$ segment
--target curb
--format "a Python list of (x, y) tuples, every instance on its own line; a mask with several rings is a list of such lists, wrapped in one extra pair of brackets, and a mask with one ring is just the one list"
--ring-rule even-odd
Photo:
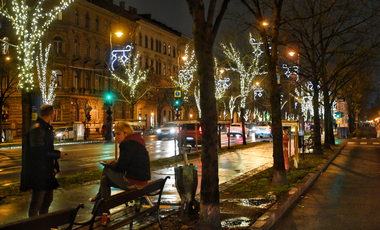
[[(55, 143), (54, 146), (73, 145), (80, 144), (100, 143), (107, 142), (103, 140), (94, 140), (92, 141), (76, 142), (69, 142), (59, 143)], [(3, 149), (21, 149), (22, 147), (22, 145), (20, 144), (15, 144), (15, 146), (1, 147), (0, 145), (0, 150)]]
[(277, 202), (266, 212), (252, 225), (247, 229), (260, 230), (268, 230), (276, 224), (278, 220), (282, 218), (289, 208), (297, 202), (301, 195), (302, 195), (316, 182), (319, 177), (328, 167), (332, 162), (341, 152), (346, 145), (346, 141), (328, 161), (322, 164), (317, 167), (317, 171), (313, 173), (309, 173), (306, 177)]

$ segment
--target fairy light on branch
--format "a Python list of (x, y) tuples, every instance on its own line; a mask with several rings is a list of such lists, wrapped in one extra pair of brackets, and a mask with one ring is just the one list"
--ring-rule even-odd
[(194, 49), (189, 55), (189, 45), (186, 45), (185, 49), (185, 53), (184, 57), (186, 57), (186, 60), (183, 65), (179, 71), (178, 76), (178, 80), (175, 80), (172, 75), (171, 77), (172, 81), (173, 81), (174, 85), (182, 90), (183, 98), (183, 99), (186, 103), (188, 100), (188, 92), (192, 83), (194, 79), (194, 74), (196, 70), (197, 66), (197, 63), (195, 59), (195, 54)]
[(227, 57), (233, 63), (230, 63), (230, 67), (225, 70), (230, 70), (238, 73), (240, 78), (240, 98), (241, 96), (240, 105), (241, 108), (245, 108), (246, 104), (246, 100), (252, 90), (255, 89), (255, 85), (253, 82), (255, 77), (266, 74), (268, 73), (264, 69), (264, 65), (260, 65), (260, 57), (263, 52), (261, 48), (262, 42), (257, 41), (253, 38), (250, 33), (250, 38), (249, 42), (253, 48), (252, 55), (253, 53), (252, 59), (248, 61), (243, 59), (241, 53), (235, 49), (231, 42), (229, 45), (221, 44), (224, 53)]
[(214, 60), (215, 66), (214, 70), (215, 88), (215, 97), (218, 101), (223, 98), (227, 90), (230, 86), (231, 85), (231, 81), (229, 77), (223, 77), (224, 70), (220, 69), (219, 70), (218, 64), (216, 58)]
[(32, 8), (27, 7), (25, 0), (13, 0), (11, 3), (11, 9), (5, 8), (5, 4), (3, 3), (0, 9), (0, 14), (9, 19), (12, 23), (13, 29), (15, 29), (16, 35), (18, 39), (17, 50), (17, 54), (19, 75), (19, 86), (27, 91), (33, 90), (34, 86), (33, 69), (35, 64), (34, 61), (35, 50), (45, 32), (49, 27), (49, 26), (57, 16), (59, 12), (61, 12), (67, 8), (74, 0), (61, 0), (57, 7), (50, 10), (44, 10), (42, 7), (46, 0), (41, 0)]
[(46, 47), (44, 52), (43, 53), (42, 43), (39, 44), (40, 55), (37, 55), (36, 58), (37, 73), (39, 82), (39, 87), (42, 95), (43, 103), (46, 104), (53, 105), (56, 96), (54, 93), (55, 87), (54, 87), (57, 76), (57, 71), (53, 70), (50, 79), (50, 83), (48, 88), (46, 84), (47, 80), (47, 66), (49, 59), (49, 54), (51, 46), (51, 43)]
[(195, 86), (194, 93), (194, 95), (198, 111), (199, 118), (201, 118), (201, 114), (200, 99), (200, 84), (198, 80), (198, 86)]

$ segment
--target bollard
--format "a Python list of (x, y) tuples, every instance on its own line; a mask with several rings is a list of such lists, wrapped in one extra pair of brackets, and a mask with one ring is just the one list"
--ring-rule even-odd
[(283, 135), (283, 146), (284, 162), (286, 171), (290, 170), (289, 169), (289, 160), (288, 147), (288, 143), (289, 139), (287, 135), (285, 135), (287, 134)]

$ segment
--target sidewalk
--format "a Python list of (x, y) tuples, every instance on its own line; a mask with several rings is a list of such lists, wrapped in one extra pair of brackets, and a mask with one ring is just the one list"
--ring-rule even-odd
[[(272, 166), (273, 162), (273, 152), (272, 143), (265, 143), (258, 146), (241, 150), (233, 150), (220, 156), (219, 161), (219, 182), (222, 187), (227, 187), (238, 182), (245, 177), (256, 173)], [(85, 203), (85, 208), (79, 211), (76, 221), (86, 221), (90, 218), (93, 205), (88, 203), (88, 199), (98, 192), (99, 182), (97, 181), (72, 189), (56, 189), (54, 195), (54, 200), (50, 209), (51, 212), (70, 207), (75, 207), (80, 203)], [(18, 220), (27, 218), (28, 208), (30, 201), (30, 195), (26, 196), (9, 199), (8, 198), (0, 202), (0, 225)], [(152, 171), (152, 180), (169, 176), (172, 178), (166, 182), (162, 198), (162, 202), (167, 203), (179, 203), (180, 199), (175, 188), (174, 166), (168, 168)], [(198, 188), (197, 193), (199, 193), (202, 173), (201, 166), (201, 158), (188, 161), (198, 167)], [(120, 192), (120, 190), (113, 190), (112, 193)], [(178, 165), (183, 165), (183, 163)]]

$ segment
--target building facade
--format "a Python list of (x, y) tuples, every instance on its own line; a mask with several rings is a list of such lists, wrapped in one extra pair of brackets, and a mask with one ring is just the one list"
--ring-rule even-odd
[[(56, 114), (53, 126), (60, 126), (86, 122), (85, 116), (88, 112), (91, 116), (91, 120), (87, 125), (92, 133), (100, 132), (102, 126), (106, 121), (105, 94), (110, 92), (114, 95), (113, 112), (114, 120), (136, 119), (147, 120), (147, 126), (153, 126), (161, 122), (171, 121), (170, 107), (162, 107), (140, 99), (131, 111), (131, 105), (121, 98), (119, 92), (122, 83), (110, 78), (110, 56), (111, 50), (123, 50), (127, 44), (133, 45), (133, 55), (141, 55), (137, 64), (140, 69), (151, 69), (152, 78), (160, 79), (169, 78), (177, 72), (179, 64), (178, 53), (185, 47), (179, 44), (191, 41), (180, 33), (150, 18), (150, 15), (137, 15), (137, 9), (131, 7), (127, 10), (123, 1), (119, 5), (115, 5), (112, 0), (76, 0), (64, 11), (59, 14), (43, 37), (43, 46), (52, 43), (48, 67), (48, 74), (54, 69), (57, 73), (55, 88), (56, 98), (53, 104)], [(13, 93), (5, 102), (3, 106), (3, 113), (9, 114), (9, 118), (4, 122), (6, 129), (20, 130), (22, 122), (21, 107), (21, 97), (19, 93)], [(0, 21), (5, 22), (4, 30), (0, 31), (1, 38), (6, 39), (11, 43), (16, 38), (9, 22), (4, 18)], [(8, 53), (3, 52), (3, 58), (17, 55), (11, 46)], [(18, 72), (12, 69), (7, 75), (14, 75)], [(121, 31), (123, 35), (119, 37), (114, 34)], [(16, 68), (15, 61), (11, 67)], [(157, 117), (161, 117), (158, 123)]]

